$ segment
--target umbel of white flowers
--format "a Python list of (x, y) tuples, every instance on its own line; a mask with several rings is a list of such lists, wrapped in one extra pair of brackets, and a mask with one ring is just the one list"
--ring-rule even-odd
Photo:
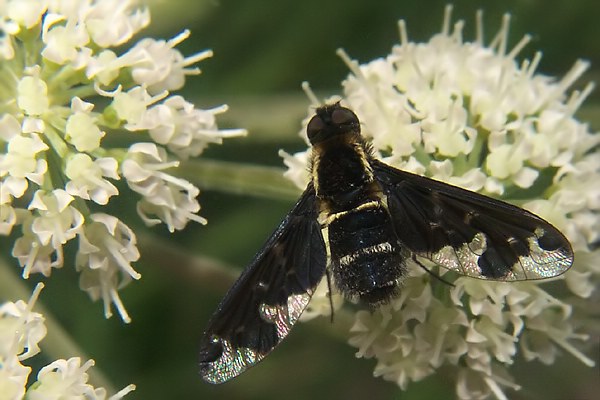
[[(447, 7), (442, 30), (425, 43), (413, 43), (408, 40), (404, 20), (399, 23), (401, 42), (385, 57), (360, 65), (340, 50), (340, 55), (352, 72), (343, 84), (342, 104), (356, 112), (362, 124), (362, 131), (371, 141), (377, 156), (396, 167), (510, 201), (514, 194), (519, 193), (519, 205), (543, 217), (566, 234), (576, 253), (574, 268), (559, 278), (575, 297), (588, 298), (597, 286), (600, 273), (600, 251), (590, 245), (600, 239), (600, 153), (591, 151), (600, 143), (600, 135), (591, 133), (586, 125), (574, 119), (573, 115), (594, 86), (589, 83), (582, 92), (574, 91), (568, 97), (565, 92), (589, 65), (579, 60), (562, 79), (556, 80), (535, 73), (542, 54), (518, 64), (515, 58), (530, 39), (527, 35), (510, 51), (507, 43), (509, 16), (505, 16), (502, 26), (489, 45), (484, 44), (482, 14), (477, 13), (477, 34), (474, 42), (465, 42), (462, 37), (463, 20), (456, 22), (451, 30), (451, 7)], [(574, 319), (571, 305), (548, 294), (538, 282), (503, 283), (459, 277), (450, 288), (416, 267), (404, 283), (399, 297), (375, 312), (358, 311), (351, 332), (350, 344), (358, 349), (357, 356), (377, 359), (374, 375), (397, 383), (404, 390), (410, 382), (423, 379), (445, 364), (454, 367), (457, 394), (460, 399), (506, 398), (503, 388), (519, 389), (508, 369), (519, 352), (526, 359), (552, 364), (561, 350), (567, 351), (589, 366), (595, 364), (574, 346), (572, 342), (585, 340), (588, 336), (575, 327), (586, 325), (584, 321)], [(287, 176), (302, 188), (307, 184), (308, 150), (292, 155), (281, 152), (288, 167)], [(307, 319), (331, 313), (326, 285), (321, 285), (302, 318)], [(547, 187), (541, 187), (538, 178), (543, 174), (551, 177)], [(578, 310), (578, 318), (591, 318), (588, 309)], [(343, 304), (338, 295), (333, 294), (335, 308)], [(309, 92), (314, 107), (320, 102)]]
[[(135, 233), (115, 216), (101, 210), (119, 191), (113, 182), (122, 178), (139, 197), (137, 212), (147, 225), (165, 223), (170, 231), (183, 229), (189, 221), (206, 223), (205, 219), (197, 215), (199, 189), (189, 182), (171, 175), (181, 159), (199, 156), (209, 143), (221, 143), (222, 138), (246, 134), (244, 130), (218, 130), (215, 119), (227, 106), (206, 110), (199, 109), (179, 95), (171, 94), (184, 85), (186, 76), (200, 73), (192, 65), (212, 55), (208, 50), (185, 58), (175, 47), (190, 35), (187, 30), (168, 41), (144, 38), (118, 55), (116, 48), (122, 49), (150, 20), (149, 11), (127, 0), (27, 2), (6, 0), (0, 20), (0, 66), (3, 72), (0, 81), (0, 162), (0, 235), (8, 235), (20, 228), (12, 253), (23, 269), (23, 278), (37, 272), (49, 277), (53, 269), (64, 266), (63, 246), (77, 238), (75, 265), (80, 274), (80, 286), (94, 299), (103, 299), (106, 318), (112, 315), (111, 304), (115, 305), (122, 319), (129, 323), (129, 317), (117, 291), (141, 275), (131, 266), (139, 257)], [(126, 147), (110, 147), (106, 138), (119, 137)]]
[[(89, 384), (87, 371), (94, 365), (94, 360), (89, 360), (82, 365), (80, 357), (73, 357), (67, 360), (62, 359), (54, 361), (48, 365), (41, 368), (37, 376), (37, 380), (26, 388), (29, 375), (32, 368), (22, 364), (40, 352), (39, 344), (46, 335), (47, 331), (43, 315), (32, 310), (43, 287), (41, 283), (36, 286), (31, 297), (28, 302), (21, 301), (0, 303), (0, 399), (19, 399), (42, 400), (64, 398), (83, 398), (91, 400), (107, 400), (107, 391), (103, 388), (96, 388)], [(108, 400), (118, 400), (135, 389), (135, 385), (129, 385), (117, 393), (109, 397)]]

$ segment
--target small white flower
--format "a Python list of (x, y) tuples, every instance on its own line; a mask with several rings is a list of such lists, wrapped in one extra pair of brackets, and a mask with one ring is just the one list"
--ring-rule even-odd
[(44, 323), (44, 319), (41, 314), (32, 311), (33, 306), (44, 284), (38, 284), (29, 302), (25, 302), (21, 300), (14, 302), (6, 302), (0, 306), (0, 359), (12, 354), (18, 357), (20, 362), (34, 356), (40, 352), (39, 343), (47, 333)]
[(52, 268), (59, 268), (63, 266), (63, 245), (75, 236), (82, 226), (84, 219), (81, 213), (70, 204), (74, 198), (63, 190), (58, 189), (50, 193), (39, 190), (35, 193), (28, 210), (20, 210), (23, 229), (23, 235), (16, 240), (13, 248), (12, 255), (17, 258), (23, 270), (23, 277), (28, 278), (31, 273), (41, 273), (46, 276), (50, 275)]
[[(88, 378), (87, 370), (96, 364), (93, 360), (89, 360), (82, 365), (80, 357), (73, 357), (67, 360), (61, 359), (55, 361), (41, 369), (37, 377), (37, 383), (27, 391), (27, 398), (33, 400), (61, 399), (66, 398), (82, 398), (93, 400), (103, 400), (107, 399), (107, 391), (103, 388), (95, 388), (87, 382)], [(130, 385), (109, 399), (115, 400), (120, 399), (128, 393), (135, 389), (135, 385)]]
[(71, 20), (64, 25), (58, 25), (64, 17), (56, 15), (53, 21), (49, 15), (45, 20), (42, 37), (45, 44), (45, 47), (41, 54), (45, 59), (61, 65), (71, 62), (76, 70), (87, 64), (88, 60), (92, 53), (91, 49), (85, 47), (89, 42), (90, 38), (84, 25)]
[(424, 119), (422, 125), (422, 137), (424, 149), (429, 153), (436, 152), (442, 156), (455, 157), (460, 154), (469, 154), (475, 145), (476, 135), (475, 129), (467, 126), (467, 121), (468, 115), (461, 102), (456, 101), (448, 105), (447, 113), (441, 116), (433, 114), (433, 117)]
[(10, 114), (4, 114), (0, 119), (0, 140), (5, 142), (9, 142), (13, 138), (21, 134), (21, 125), (18, 119), (14, 116)]
[(80, 281), (81, 288), (86, 291), (93, 300), (103, 299), (104, 311), (107, 318), (112, 315), (110, 304), (114, 303), (122, 319), (126, 322), (131, 322), (118, 294), (117, 289), (123, 287), (133, 279), (140, 279), (141, 275), (132, 267), (131, 263), (139, 260), (139, 252), (136, 246), (136, 238), (134, 232), (122, 222), (112, 216), (100, 213), (89, 216), (93, 223), (88, 223), (83, 230), (79, 232), (80, 244), (76, 257), (76, 269), (81, 272)]
[(27, 367), (21, 364), (19, 360), (16, 356), (10, 356), (6, 357), (0, 357), (0, 392), (5, 400), (22, 400), (25, 393), (25, 386), (27, 382), (27, 379), (31, 371), (31, 367)]
[[(151, 197), (147, 197), (143, 199), (138, 203), (137, 210), (139, 215), (148, 226), (156, 225), (162, 222), (166, 224), (170, 232), (183, 229), (189, 221), (193, 220), (202, 224), (206, 224), (207, 220), (196, 215), (200, 208), (199, 204), (195, 198), (187, 194), (180, 191), (177, 186), (168, 184), (160, 187), (156, 194)], [(151, 217), (156, 216), (156, 218)]]
[(38, 24), (43, 14), (46, 10), (47, 4), (47, 0), (23, 0), (19, 1), (8, 1), (6, 5), (6, 13), (8, 18), (9, 18), (17, 24), (27, 29), (31, 28)]
[(309, 162), (309, 152), (302, 152), (291, 155), (283, 150), (279, 150), (279, 156), (283, 158), (284, 164), (289, 168), (285, 171), (284, 176), (294, 183), (299, 188), (303, 191), (309, 181), (310, 175), (308, 166)]
[[(196, 199), (200, 191), (188, 181), (166, 174), (163, 170), (177, 166), (177, 162), (168, 162), (166, 151), (151, 143), (138, 143), (130, 147), (127, 158), (122, 165), (122, 171), (130, 188), (139, 193), (144, 197), (138, 205), (138, 212), (141, 218), (149, 225), (153, 225), (161, 221), (167, 223), (169, 230), (182, 229), (190, 219), (200, 223), (206, 223), (205, 219), (194, 214), (201, 209)], [(155, 214), (159, 219), (150, 218), (148, 214)]]
[(74, 98), (71, 107), (73, 112), (68, 118), (66, 122), (65, 133), (65, 139), (75, 146), (78, 151), (83, 152), (88, 152), (97, 149), (100, 145), (101, 139), (105, 136), (105, 132), (99, 129), (95, 122), (94, 117), (90, 114), (91, 108), (85, 107), (92, 104), (83, 102), (78, 98)]
[(140, 86), (137, 86), (127, 92), (118, 91), (113, 96), (112, 106), (121, 120), (126, 122), (125, 128), (132, 131), (149, 129), (145, 118), (148, 106), (149, 106), (163, 99), (168, 93), (164, 92), (155, 96), (151, 96), (145, 88)]
[(92, 200), (97, 203), (103, 205), (107, 204), (110, 197), (118, 194), (117, 187), (102, 177), (107, 177), (118, 180), (119, 176), (117, 172), (118, 162), (113, 158), (107, 157), (94, 160), (86, 154), (75, 154), (67, 163), (65, 169), (65, 174), (70, 180), (65, 187), (66, 192), (74, 196), (78, 196), (87, 200)]
[(85, 23), (88, 31), (94, 43), (104, 48), (118, 46), (130, 40), (134, 34), (148, 25), (150, 21), (150, 16), (148, 8), (136, 8), (132, 10), (134, 2), (130, 0), (105, 0), (94, 2), (86, 14), (85, 19)]
[(51, 243), (53, 248), (59, 248), (75, 236), (82, 225), (84, 220), (83, 216), (77, 209), (70, 205), (74, 198), (65, 191), (61, 189), (57, 189), (48, 194), (41, 190), (37, 190), (28, 208), (28, 210), (36, 210), (31, 225), (33, 234), (36, 234), (39, 240), (42, 245), (47, 245)]
[[(31, 222), (24, 222), (24, 234), (15, 241), (12, 252), (12, 256), (16, 258), (23, 269), (22, 277), (27, 279), (31, 273), (40, 273), (46, 276), (50, 276), (52, 268), (62, 268), (64, 260), (62, 246), (56, 248), (49, 244), (44, 245), (39, 240), (38, 236), (31, 231)], [(25, 221), (29, 221), (33, 218), (29, 216)]]
[(90, 59), (86, 68), (86, 75), (89, 79), (93, 79), (102, 86), (109, 86), (119, 75), (120, 70), (136, 63), (137, 59), (128, 56), (129, 52), (119, 58), (112, 50), (104, 50), (96, 56)]
[(503, 368), (497, 367), (493, 370), (491, 377), (484, 376), (479, 371), (468, 368), (460, 368), (458, 374), (456, 386), (457, 395), (459, 399), (470, 400), (479, 400), (488, 399), (492, 395), (499, 400), (507, 400), (507, 398), (495, 380), (502, 382), (502, 385), (510, 387), (515, 390), (519, 390), (521, 387), (513, 383), (512, 379)]
[(185, 81), (185, 75), (196, 74), (200, 72), (198, 68), (185, 68), (212, 56), (212, 51), (205, 51), (186, 58), (177, 50), (174, 47), (189, 37), (190, 32), (186, 30), (169, 41), (159, 40), (148, 38), (144, 39), (137, 43), (128, 53), (136, 54), (134, 58), (142, 60), (132, 67), (132, 76), (136, 83), (146, 86), (151, 93), (159, 93), (165, 90), (171, 91), (180, 89), (183, 85)]
[(0, 235), (8, 236), (11, 232), (13, 227), (17, 222), (17, 215), (15, 209), (7, 204), (2, 204), (0, 201)]
[(25, 76), (17, 83), (17, 104), (22, 111), (27, 115), (34, 116), (40, 116), (49, 110), (48, 88), (46, 82), (36, 76), (40, 71), (35, 70), (33, 76)]
[(31, 368), (21, 364), (21, 362), (34, 356), (40, 351), (39, 343), (46, 334), (46, 328), (44, 324), (44, 318), (41, 314), (31, 311), (44, 284), (38, 284), (34, 291), (28, 303), (21, 300), (0, 304), (0, 394), (3, 399), (22, 399), (25, 392), (25, 387)]
[(209, 110), (196, 109), (193, 104), (188, 102), (182, 96), (172, 96), (161, 103), (150, 108), (145, 116), (145, 123), (152, 139), (158, 144), (166, 145), (168, 149), (183, 159), (199, 156), (210, 143), (222, 143), (223, 137), (241, 136), (245, 133), (239, 129), (225, 130), (217, 130), (215, 115), (226, 111), (226, 107)]
[(38, 154), (47, 150), (48, 146), (42, 142), (38, 135), (33, 133), (29, 135), (16, 135), (9, 140), (5, 154), (0, 155), (0, 178), (3, 178), (2, 182), (3, 192), (0, 198), (4, 198), (10, 195), (17, 198), (21, 197), (28, 186), (28, 181), (41, 185), (47, 170), (47, 163), (43, 158), (39, 158)]
[(58, 398), (66, 396), (70, 396), (84, 397), (90, 399), (100, 398), (100, 394), (104, 399), (105, 391), (103, 388), (95, 389), (87, 383), (88, 376), (86, 371), (94, 365), (94, 360), (88, 360), (83, 366), (79, 357), (74, 357), (67, 360), (57, 360), (42, 368), (38, 374), (37, 380), (38, 385), (28, 391), (28, 398), (33, 399), (39, 399)]

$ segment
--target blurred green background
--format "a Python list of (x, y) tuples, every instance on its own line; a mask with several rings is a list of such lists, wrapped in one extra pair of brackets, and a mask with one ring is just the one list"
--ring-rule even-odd
[[(207, 385), (199, 378), (197, 365), (199, 341), (208, 319), (237, 273), (252, 257), (294, 202), (292, 193), (276, 199), (234, 194), (203, 188), (200, 181), (202, 213), (210, 222), (207, 226), (190, 225), (183, 231), (170, 235), (162, 225), (148, 231), (135, 214), (135, 199), (123, 186), (119, 198), (111, 202), (109, 210), (138, 232), (142, 257), (135, 267), (144, 277), (122, 291), (122, 298), (134, 322), (125, 326), (117, 316), (105, 321), (100, 303), (92, 303), (77, 286), (77, 274), (68, 266), (52, 273), (41, 299), (117, 389), (134, 382), (138, 388), (127, 399), (440, 399), (455, 398), (452, 377), (442, 371), (402, 392), (393, 384), (371, 376), (375, 361), (354, 358), (355, 349), (347, 345), (344, 322), (332, 324), (325, 318), (297, 326), (286, 341), (262, 363), (231, 382), (220, 386)], [(189, 78), (183, 95), (203, 109), (227, 102), (231, 109), (219, 119), (221, 128), (247, 127), (250, 136), (228, 140), (221, 146), (212, 146), (205, 152), (204, 158), (283, 167), (277, 152), (281, 147), (290, 153), (305, 148), (297, 134), (309, 103), (299, 86), (306, 79), (320, 96), (342, 93), (340, 83), (349, 71), (334, 52), (340, 46), (361, 63), (386, 55), (398, 40), (397, 19), (406, 19), (410, 40), (423, 42), (440, 30), (446, 1), (387, 0), (281, 1), (243, 1), (151, 0), (152, 25), (142, 33), (159, 38), (169, 38), (189, 27), (193, 35), (178, 48), (187, 56), (210, 47), (215, 57), (201, 63), (202, 75)], [(513, 46), (526, 32), (534, 36), (520, 59), (542, 49), (543, 57), (539, 71), (552, 76), (562, 76), (578, 57), (592, 61), (592, 67), (576, 87), (592, 80), (600, 83), (600, 3), (592, 0), (536, 0), (484, 1), (456, 1), (452, 20), (465, 19), (464, 39), (473, 39), (475, 11), (483, 8), (486, 39), (490, 40), (499, 28), (503, 13), (512, 13), (510, 42)], [(567, 354), (551, 367), (536, 363), (520, 363), (511, 370), (524, 390), (509, 394), (510, 399), (587, 399), (600, 392), (598, 369), (585, 367)], [(580, 114), (597, 131), (600, 127), (599, 90), (595, 91)], [(598, 349), (598, 337), (593, 337), (589, 348)], [(219, 272), (221, 264), (233, 274)], [(9, 254), (5, 242), (2, 253)]]

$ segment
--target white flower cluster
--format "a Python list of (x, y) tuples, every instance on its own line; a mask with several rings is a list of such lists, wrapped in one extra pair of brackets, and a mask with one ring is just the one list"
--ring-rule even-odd
[[(592, 89), (591, 83), (581, 92), (574, 91), (568, 98), (565, 92), (588, 66), (579, 60), (563, 79), (557, 81), (535, 73), (541, 54), (518, 65), (514, 58), (528, 41), (527, 36), (511, 50), (507, 50), (508, 16), (490, 45), (484, 45), (481, 12), (477, 18), (477, 38), (473, 43), (462, 40), (463, 20), (450, 29), (451, 8), (447, 7), (442, 31), (425, 43), (408, 42), (404, 21), (400, 21), (401, 43), (386, 57), (361, 65), (339, 52), (353, 73), (344, 81), (343, 103), (356, 112), (378, 155), (386, 162), (399, 168), (515, 202), (548, 220), (568, 236), (576, 254), (574, 267), (562, 277), (574, 297), (589, 298), (598, 283), (600, 275), (600, 251), (594, 244), (600, 240), (600, 155), (597, 151), (600, 135), (591, 133), (586, 125), (572, 116)], [(501, 387), (518, 388), (506, 369), (519, 350), (526, 360), (538, 359), (547, 364), (553, 363), (559, 349), (567, 350), (589, 366), (595, 364), (571, 345), (571, 340), (584, 340), (587, 336), (575, 332), (571, 306), (552, 297), (536, 282), (500, 283), (459, 277), (454, 287), (447, 287), (416, 268), (414, 274), (403, 283), (400, 297), (374, 313), (358, 312), (352, 331), (351, 344), (359, 349), (358, 356), (377, 358), (375, 374), (395, 382), (403, 389), (412, 381), (421, 380), (445, 364), (458, 366), (456, 391), (459, 398), (506, 398)], [(289, 169), (287, 175), (303, 188), (306, 182), (308, 151), (292, 155), (282, 154)], [(326, 315), (330, 313), (326, 293), (316, 293), (310, 307)]]
[(135, 385), (129, 385), (114, 395), (107, 398), (107, 391), (103, 388), (95, 388), (87, 382), (88, 378), (86, 371), (95, 364), (92, 359), (82, 365), (79, 357), (57, 360), (42, 368), (37, 375), (37, 381), (33, 383), (26, 389), (31, 367), (25, 366), (21, 363), (34, 356), (40, 352), (39, 343), (47, 334), (43, 315), (32, 310), (42, 288), (44, 284), (38, 284), (28, 303), (21, 300), (14, 302), (7, 302), (0, 305), (0, 398), (8, 400), (19, 400), (25, 398), (33, 400), (39, 400), (65, 398), (83, 398), (91, 400), (118, 400), (135, 389)]
[[(96, 211), (120, 193), (113, 181), (124, 179), (130, 188), (140, 196), (137, 209), (140, 216), (148, 225), (165, 223), (170, 231), (181, 229), (190, 221), (207, 222), (199, 215), (198, 188), (187, 181), (173, 176), (167, 171), (177, 167), (181, 159), (198, 156), (209, 143), (220, 143), (223, 138), (244, 134), (244, 130), (218, 130), (215, 119), (226, 107), (205, 110), (199, 109), (179, 95), (169, 94), (184, 85), (186, 75), (200, 73), (192, 65), (212, 55), (209, 50), (186, 58), (174, 47), (190, 35), (187, 30), (169, 41), (144, 38), (120, 55), (115, 52), (150, 22), (148, 9), (138, 7), (130, 0), (0, 0), (0, 97), (0, 234), (9, 235), (20, 225), (23, 233), (14, 243), (13, 254), (23, 268), (23, 275), (26, 279), (32, 272), (47, 275), (64, 264), (63, 245), (77, 237), (79, 243), (76, 266), (81, 272), (81, 286), (94, 298), (103, 298), (106, 317), (111, 316), (111, 302), (116, 305), (123, 320), (130, 321), (116, 290), (140, 276), (130, 264), (139, 258), (135, 235), (130, 228), (113, 216)], [(110, 143), (129, 143), (123, 148), (107, 147), (107, 137), (121, 139)]]

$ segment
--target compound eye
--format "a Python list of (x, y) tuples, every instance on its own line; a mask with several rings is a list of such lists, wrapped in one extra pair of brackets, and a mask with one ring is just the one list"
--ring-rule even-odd
[(354, 112), (346, 108), (340, 107), (332, 111), (331, 118), (332, 122), (337, 125), (345, 125), (356, 124), (358, 123), (358, 119)]
[(315, 142), (314, 141), (314, 140), (325, 127), (325, 124), (321, 118), (317, 115), (316, 115), (312, 117), (307, 126), (307, 135), (311, 143)]

